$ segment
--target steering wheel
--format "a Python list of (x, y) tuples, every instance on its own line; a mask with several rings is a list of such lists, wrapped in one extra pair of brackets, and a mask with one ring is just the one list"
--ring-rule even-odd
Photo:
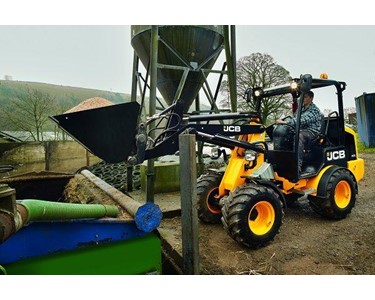
[[(278, 126), (276, 125), (280, 125), (285, 126), (290, 128), (290, 130), (294, 133), (296, 132), (295, 127), (296, 126), (286, 123), (281, 123), (277, 124), (275, 122), (274, 125)], [(293, 118), (290, 116), (288, 116), (282, 119), (284, 121), (289, 118)]]
[(282, 124), (277, 124), (275, 125), (280, 125), (289, 127), (290, 128), (295, 132), (295, 126), (290, 124), (284, 123), (280, 123)]
[[(269, 136), (272, 141), (273, 139), (273, 132), (277, 125), (283, 125), (290, 128), (293, 133), (295, 133), (295, 126), (286, 123), (284, 124), (281, 123), (279, 124), (274, 123), (266, 127), (266, 132), (268, 136)], [(288, 116), (282, 119), (284, 121), (289, 118), (293, 118), (290, 116)]]
[[(287, 123), (283, 124), (276, 124), (279, 125), (283, 125), (288, 126), (294, 130), (295, 130), (295, 126)], [(286, 117), (282, 119), (284, 121), (288, 119), (292, 119), (292, 116), (286, 116)]]

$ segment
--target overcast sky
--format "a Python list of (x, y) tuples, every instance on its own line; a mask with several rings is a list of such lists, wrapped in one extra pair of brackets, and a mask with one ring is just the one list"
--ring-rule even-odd
[[(66, 25), (62, 26), (11, 26), (1, 25), (0, 30), (0, 76), (3, 80), (5, 75), (10, 75), (15, 80), (41, 82), (130, 93), (133, 51), (130, 42), (130, 26), (125, 25), (111, 26), (71, 26)], [(237, 59), (255, 52), (268, 53), (294, 77), (304, 73), (309, 73), (316, 77), (325, 72), (333, 79), (346, 81), (347, 89), (344, 94), (345, 107), (355, 106), (354, 98), (365, 92), (375, 92), (375, 26), (308, 26), (254, 25), (250, 26), (236, 25)], [(315, 101), (322, 109), (330, 108), (334, 98), (321, 100), (317, 95)], [(215, 66), (220, 69), (225, 57), (223, 52)], [(323, 95), (324, 99), (330, 97)]]

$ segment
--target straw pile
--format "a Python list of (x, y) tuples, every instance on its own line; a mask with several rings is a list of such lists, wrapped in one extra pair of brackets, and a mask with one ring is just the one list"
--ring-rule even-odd
[(114, 104), (110, 101), (106, 99), (99, 97), (92, 97), (94, 98), (90, 98), (82, 102), (81, 103), (65, 112), (65, 113), (69, 113), (81, 111), (90, 109), (102, 107), (112, 105)]

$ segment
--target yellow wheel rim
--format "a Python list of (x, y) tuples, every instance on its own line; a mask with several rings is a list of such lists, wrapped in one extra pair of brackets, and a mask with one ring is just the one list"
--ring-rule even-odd
[(248, 218), (248, 224), (250, 229), (254, 234), (259, 235), (263, 235), (270, 231), (274, 223), (275, 219), (275, 211), (273, 207), (270, 202), (266, 201), (260, 201), (253, 206), (249, 213)]
[(352, 195), (351, 188), (348, 182), (344, 180), (340, 180), (342, 181), (339, 181), (335, 188), (335, 202), (338, 207), (344, 209), (342, 208), (346, 208), (349, 205), (350, 201)]
[(218, 201), (215, 196), (218, 194), (218, 188), (216, 187), (209, 191), (206, 200), (206, 205), (209, 211), (213, 214), (220, 214), (221, 212), (221, 210), (218, 204)]

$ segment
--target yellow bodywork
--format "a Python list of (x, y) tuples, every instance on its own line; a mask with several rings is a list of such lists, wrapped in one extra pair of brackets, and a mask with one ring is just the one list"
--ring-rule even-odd
[[(317, 189), (322, 177), (327, 170), (334, 165), (330, 165), (323, 168), (318, 174), (319, 175), (306, 179), (302, 179), (295, 183), (291, 182), (284, 178), (279, 176), (275, 172), (275, 179), (282, 182), (282, 191), (284, 194), (288, 194), (294, 191), (298, 190), (303, 192), (309, 190), (309, 194), (316, 196)], [(364, 174), (364, 160), (359, 158), (358, 160), (348, 161), (347, 167), (353, 174), (357, 182), (363, 178)]]
[(312, 195), (316, 195), (316, 192), (321, 178), (328, 169), (333, 166), (330, 165), (325, 167), (321, 170), (317, 176), (311, 178), (299, 180), (297, 183), (293, 183), (284, 178), (277, 175), (277, 172), (275, 175), (275, 179), (282, 182), (282, 192), (285, 194), (291, 193), (293, 189), (294, 190), (303, 191), (310, 190), (314, 191), (309, 193)]
[[(310, 190), (309, 194), (316, 196), (316, 192), (318, 188), (319, 183), (321, 179), (324, 174), (332, 165), (330, 165), (325, 167), (321, 170), (317, 176), (311, 178), (299, 180), (297, 183), (293, 183), (284, 178), (280, 177), (275, 172), (275, 179), (282, 182), (282, 192), (288, 194), (293, 190), (297, 190), (302, 191)], [(347, 162), (347, 169), (351, 171), (355, 178), (357, 182), (363, 178), (364, 174), (364, 160), (360, 158), (355, 159), (357, 160), (351, 160)], [(355, 148), (355, 152), (358, 153), (357, 145), (357, 141), (355, 137), (355, 132), (346, 126), (345, 131), (354, 137)]]
[[(249, 163), (244, 158), (244, 149), (236, 147), (232, 151), (231, 158), (227, 167), (219, 188), (219, 193), (217, 197), (220, 198), (236, 188), (244, 184), (247, 176), (249, 176), (263, 164), (264, 160), (264, 155), (260, 153), (256, 159), (256, 167), (246, 170), (245, 165)], [(284, 194), (288, 194), (297, 191), (302, 191), (300, 192), (308, 191), (308, 194), (316, 195), (319, 183), (322, 177), (327, 170), (333, 166), (329, 165), (322, 169), (317, 176), (310, 178), (302, 179), (297, 182), (291, 182), (285, 178), (281, 177), (275, 172), (275, 180), (280, 181), (282, 184), (281, 189)], [(364, 174), (364, 159), (358, 158), (355, 160), (348, 161), (347, 166), (348, 170), (350, 170), (354, 176), (357, 182), (363, 178)], [(244, 135), (238, 139), (250, 142), (265, 141), (265, 133), (260, 134)], [(349, 128), (345, 128), (346, 132), (347, 132), (355, 137), (355, 134), (353, 130)], [(356, 153), (358, 153), (356, 140), (354, 137)]]
[(364, 160), (360, 158), (359, 158), (356, 160), (348, 161), (348, 168), (353, 174), (354, 175), (357, 182), (361, 180), (364, 176)]
[[(264, 154), (259, 153), (256, 159), (256, 165), (254, 168), (246, 170), (245, 165), (249, 163), (244, 158), (245, 150), (242, 148), (235, 147), (231, 153), (231, 157), (220, 185), (219, 188), (219, 198), (225, 195), (230, 191), (232, 191), (237, 187), (242, 185), (246, 182), (244, 176), (248, 176), (261, 166), (264, 161)], [(265, 133), (257, 134), (245, 135), (239, 136), (239, 140), (244, 140), (252, 143), (261, 141), (264, 142), (265, 140)], [(250, 123), (250, 125), (255, 124), (259, 125), (255, 123)]]
[[(348, 168), (353, 174), (354, 175), (357, 182), (361, 180), (363, 178), (364, 174), (364, 160), (360, 158), (355, 159), (357, 160), (348, 161)], [(354, 137), (355, 149), (355, 153), (358, 154), (357, 139), (355, 138), (356, 136), (355, 132), (351, 128), (345, 127), (345, 131)]]

